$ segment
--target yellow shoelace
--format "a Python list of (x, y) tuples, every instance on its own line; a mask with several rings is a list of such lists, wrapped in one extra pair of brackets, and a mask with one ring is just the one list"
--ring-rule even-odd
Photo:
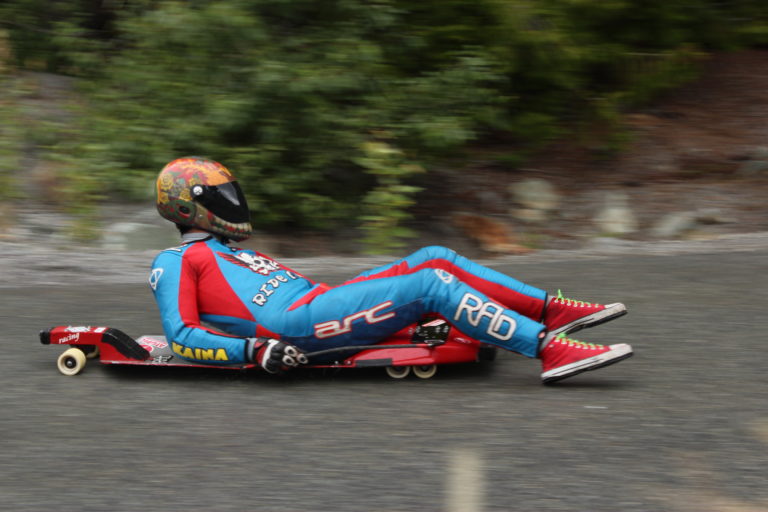
[(556, 300), (555, 298), (556, 301), (565, 302), (569, 302), (580, 305), (587, 306), (592, 306), (592, 303), (587, 302), (579, 300), (576, 300), (564, 297), (560, 289), (558, 289), (558, 294)]
[(564, 333), (560, 333), (555, 339), (561, 342), (567, 342), (571, 346), (580, 346), (585, 348), (594, 349), (603, 348), (603, 346), (598, 344), (584, 342), (566, 337)]

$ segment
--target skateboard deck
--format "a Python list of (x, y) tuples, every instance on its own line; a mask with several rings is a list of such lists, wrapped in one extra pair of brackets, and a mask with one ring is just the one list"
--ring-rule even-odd
[[(434, 375), (438, 365), (492, 360), (496, 350), (465, 336), (444, 321), (439, 319), (411, 326), (376, 344), (338, 347), (306, 353), (310, 363), (304, 367), (323, 368), (343, 368), (384, 367), (392, 378), (402, 378), (412, 372), (420, 378), (428, 378)], [(254, 363), (239, 364), (223, 363), (227, 358), (222, 349), (194, 349), (175, 343), (160, 335), (143, 335), (135, 339), (117, 329), (108, 327), (74, 326), (57, 326), (40, 332), (40, 340), (43, 344), (72, 345), (69, 349), (62, 353), (57, 362), (60, 372), (66, 375), (76, 375), (83, 369), (87, 358), (98, 358), (101, 363), (113, 365), (162, 366), (213, 368), (231, 370), (243, 370), (260, 367)]]

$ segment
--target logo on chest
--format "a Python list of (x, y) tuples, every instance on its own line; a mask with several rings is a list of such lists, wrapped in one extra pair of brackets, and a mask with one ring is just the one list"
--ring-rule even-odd
[(268, 275), (271, 273), (280, 269), (280, 265), (272, 259), (259, 255), (253, 253), (245, 252), (234, 254), (229, 254), (221, 252), (216, 253), (226, 260), (230, 262), (250, 270), (261, 275)]

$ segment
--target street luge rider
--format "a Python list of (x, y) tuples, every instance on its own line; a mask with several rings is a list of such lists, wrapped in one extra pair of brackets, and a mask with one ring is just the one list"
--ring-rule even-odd
[(354, 345), (374, 344), (430, 313), (439, 315), (469, 337), (542, 361), (542, 382), (550, 382), (617, 362), (632, 355), (632, 348), (625, 343), (606, 346), (576, 341), (566, 336), (572, 332), (613, 319), (627, 313), (624, 304), (601, 305), (554, 296), (487, 267), (478, 264), (444, 247), (425, 247), (400, 260), (365, 272), (337, 287), (316, 282), (258, 252), (228, 245), (248, 238), (252, 232), (246, 200), (232, 173), (220, 163), (200, 158), (191, 157), (174, 160), (164, 167), (157, 178), (157, 209), (162, 216), (176, 224), (182, 235), (182, 245), (162, 251), (153, 262), (149, 281), (159, 307), (164, 330), (178, 356), (201, 363), (232, 364), (255, 362), (272, 374), (306, 362), (305, 352)]

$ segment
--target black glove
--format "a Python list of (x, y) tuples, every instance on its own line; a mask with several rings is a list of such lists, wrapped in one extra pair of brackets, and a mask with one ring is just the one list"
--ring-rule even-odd
[(254, 359), (263, 369), (269, 373), (275, 374), (280, 373), (289, 369), (308, 362), (308, 358), (301, 350), (294, 346), (276, 339), (267, 339), (260, 345), (256, 345), (254, 349)]

